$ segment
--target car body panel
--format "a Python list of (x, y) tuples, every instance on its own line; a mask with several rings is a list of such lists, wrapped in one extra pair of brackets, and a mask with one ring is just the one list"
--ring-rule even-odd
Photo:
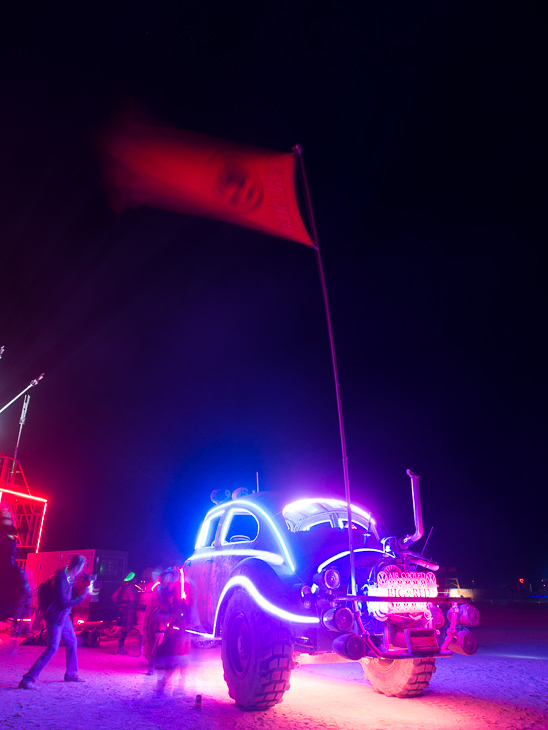
[[(264, 492), (216, 505), (207, 514), (199, 531), (194, 552), (185, 563), (185, 574), (195, 597), (191, 613), (191, 625), (188, 630), (219, 639), (222, 604), (227, 599), (227, 592), (236, 587), (245, 590), (266, 610), (291, 623), (318, 625), (317, 611), (303, 609), (300, 590), (306, 584), (311, 584), (315, 573), (321, 564), (335, 560), (348, 572), (348, 546), (347, 515), (345, 503), (329, 499), (301, 500), (288, 505), (281, 495)], [(356, 521), (356, 538), (360, 541), (355, 550), (360, 565), (363, 556), (372, 556), (373, 562), (381, 552), (376, 531), (371, 532), (371, 516), (359, 508), (353, 507), (353, 517)], [(375, 547), (365, 548), (363, 543), (371, 539)]]

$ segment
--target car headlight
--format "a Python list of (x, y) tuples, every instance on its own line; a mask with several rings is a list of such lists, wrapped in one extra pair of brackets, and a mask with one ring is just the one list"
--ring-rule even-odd
[(338, 606), (340, 607), (328, 609), (322, 616), (322, 622), (324, 626), (330, 630), (345, 633), (351, 631), (354, 625), (354, 614), (348, 607), (344, 606)]
[(314, 578), (314, 583), (318, 584), (319, 586), (331, 591), (336, 590), (340, 587), (341, 581), (341, 577), (339, 571), (335, 568), (327, 568), (327, 569), (318, 574)]

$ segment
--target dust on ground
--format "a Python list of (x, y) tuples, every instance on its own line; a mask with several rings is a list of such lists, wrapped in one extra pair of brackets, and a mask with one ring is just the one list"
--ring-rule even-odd
[[(88, 730), (96, 727), (117, 730), (241, 729), (268, 730), (276, 728), (302, 730), (388, 730), (484, 730), (489, 727), (510, 730), (548, 730), (548, 604), (482, 604), (482, 626), (475, 630), (481, 646), (474, 657), (458, 656), (437, 660), (437, 670), (427, 691), (420, 698), (398, 699), (378, 694), (364, 678), (360, 663), (317, 664), (300, 667), (292, 673), (291, 686), (282, 703), (264, 712), (242, 712), (228, 696), (218, 648), (193, 651), (183, 672), (172, 677), (164, 689), (158, 682), (164, 672), (146, 676), (147, 661), (137, 657), (137, 636), (127, 639), (128, 656), (116, 655), (116, 640), (102, 640), (99, 648), (79, 648), (80, 673), (87, 681), (81, 684), (64, 683), (64, 651), (62, 647), (40, 677), (37, 691), (17, 690), (18, 681), (44, 647), (24, 646), (4, 632), (0, 634), (0, 727), (10, 730)], [(201, 707), (195, 707), (198, 693), (201, 697)]]

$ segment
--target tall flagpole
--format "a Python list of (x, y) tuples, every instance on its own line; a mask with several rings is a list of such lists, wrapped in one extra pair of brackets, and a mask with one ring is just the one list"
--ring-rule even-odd
[(357, 596), (354, 552), (353, 547), (352, 519), (347, 456), (340, 386), (330, 311), (322, 262), (316, 227), (302, 154), (302, 149), (299, 144), (292, 148), (294, 153), (298, 156), (299, 166), (304, 188), (306, 205), (312, 229), (312, 235), (321, 285), (329, 337), (336, 394), (342, 455), (345, 496), (347, 507), (347, 520), (351, 582), (351, 594)]

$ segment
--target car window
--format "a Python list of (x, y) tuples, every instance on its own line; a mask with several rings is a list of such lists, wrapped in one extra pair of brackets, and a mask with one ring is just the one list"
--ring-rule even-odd
[(200, 528), (195, 545), (196, 549), (213, 546), (218, 526), (223, 512), (218, 512), (212, 516), (210, 515), (206, 517)]
[(221, 515), (218, 515), (210, 520), (204, 540), (203, 545), (206, 547), (213, 546), (218, 525), (220, 521)]
[(318, 530), (322, 530), (322, 531), (326, 528), (332, 528), (331, 522), (329, 518), (323, 519), (325, 520), (318, 521), (311, 525), (306, 527), (306, 532), (313, 532)]
[(255, 540), (258, 534), (259, 529), (259, 525), (256, 518), (250, 513), (240, 510), (231, 512), (228, 518), (228, 523), (223, 529), (223, 536), (222, 543), (246, 542)]

